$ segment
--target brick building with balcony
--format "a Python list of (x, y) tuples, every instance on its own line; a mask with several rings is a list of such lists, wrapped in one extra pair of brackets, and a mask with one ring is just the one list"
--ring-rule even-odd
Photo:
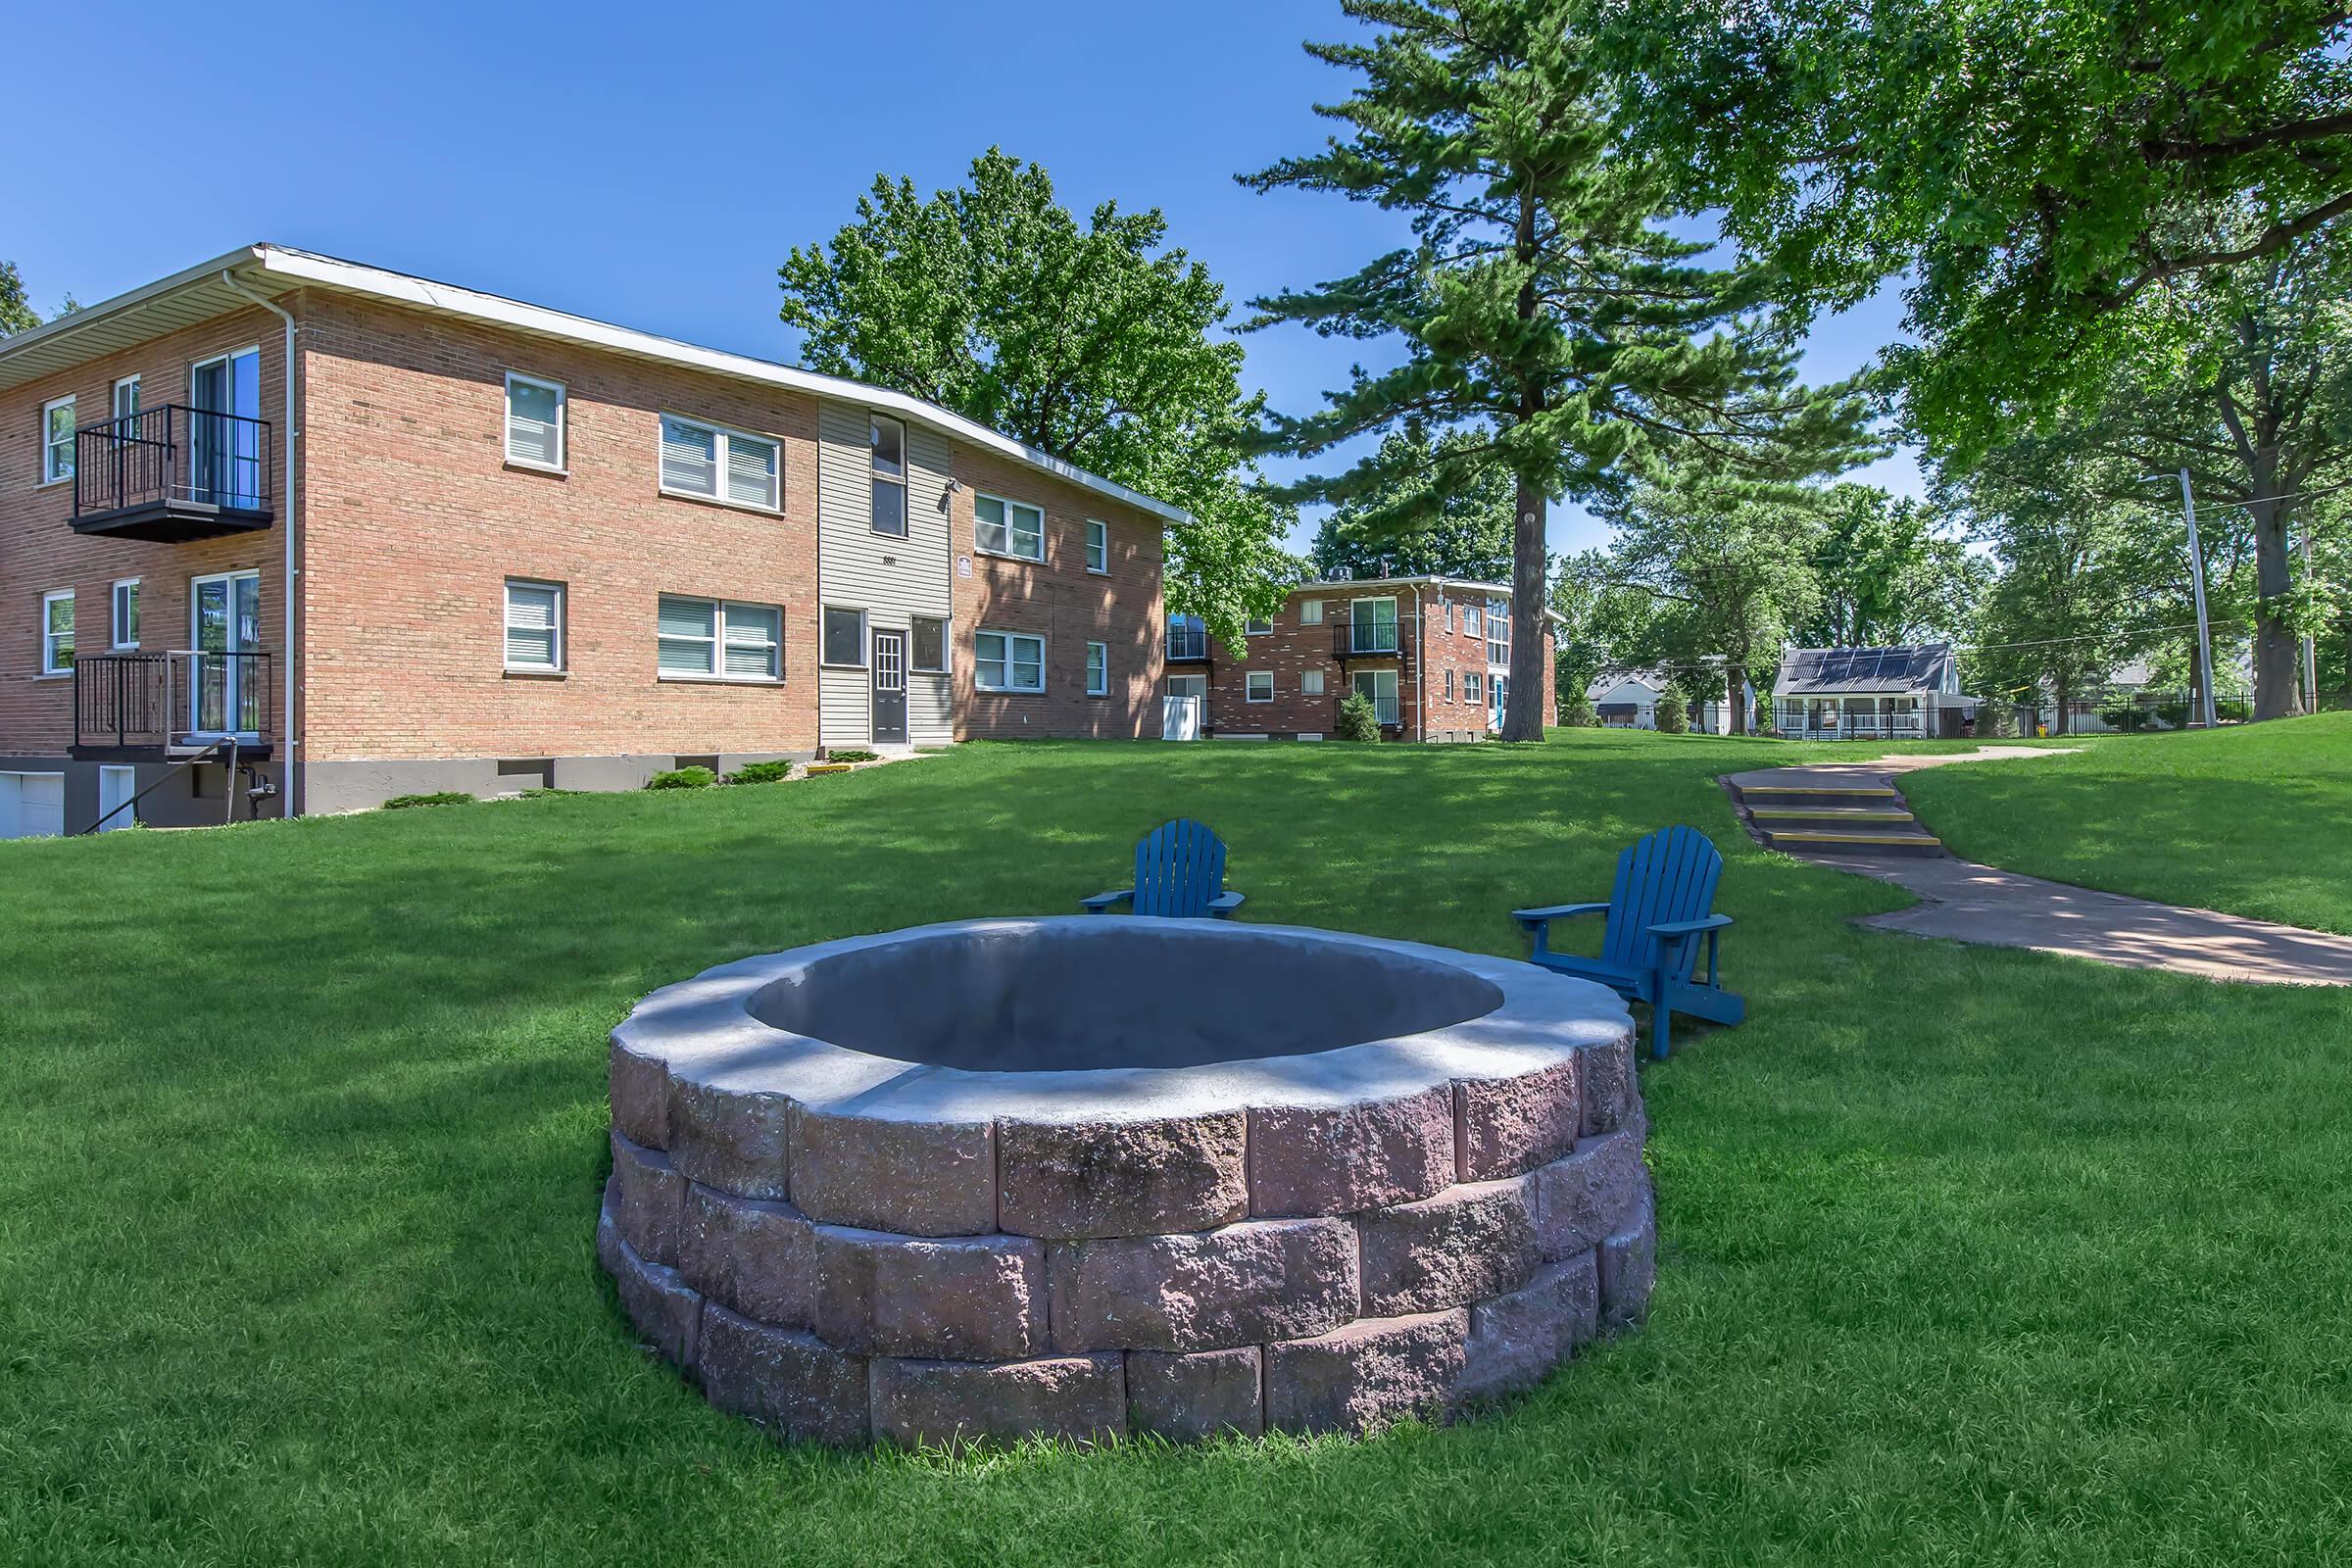
[[(1212, 738), (1322, 740), (1336, 728), (1339, 702), (1358, 690), (1372, 703), (1386, 739), (1435, 743), (1478, 740), (1499, 728), (1509, 689), (1509, 587), (1433, 575), (1363, 581), (1314, 582), (1295, 587), (1283, 609), (1269, 619), (1250, 623), (1240, 649), (1217, 646), (1197, 617), (1171, 616), (1165, 644), (1170, 736), (1191, 730)], [(1546, 613), (1544, 712), (1553, 714), (1551, 617)]]
[(257, 244), (0, 342), (0, 838), (145, 822), (167, 825), (352, 808), (416, 791), (632, 787), (659, 769), (996, 735), (1158, 737), (1162, 713), (1161, 529), (1185, 514), (910, 396), (310, 253)]

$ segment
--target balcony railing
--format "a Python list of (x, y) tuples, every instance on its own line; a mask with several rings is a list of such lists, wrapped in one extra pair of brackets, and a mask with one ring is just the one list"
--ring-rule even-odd
[(1335, 627), (1333, 635), (1333, 657), (1337, 660), (1371, 657), (1399, 657), (1403, 646), (1396, 621), (1348, 622)]
[(273, 656), (270, 651), (224, 652), (179, 650), (87, 655), (76, 659), (73, 671), (75, 747), (133, 752), (189, 752), (225, 737), (239, 737), (250, 748), (274, 738)]
[(267, 525), (271, 516), (272, 431), (268, 421), (178, 405), (163, 405), (75, 431), (74, 528), (171, 543)]
[(1166, 659), (1170, 662), (1199, 662), (1210, 659), (1207, 631), (1203, 625), (1171, 623), (1166, 630)]

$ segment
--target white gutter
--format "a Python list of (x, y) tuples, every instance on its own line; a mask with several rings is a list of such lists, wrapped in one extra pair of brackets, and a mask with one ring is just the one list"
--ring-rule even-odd
[(225, 267), (219, 275), (226, 288), (278, 316), (284, 324), (281, 375), (284, 398), (284, 477), (281, 510), (283, 527), (284, 672), (282, 728), (285, 751), (283, 773), (286, 783), (281, 814), (290, 817), (299, 813), (301, 772), (297, 764), (296, 710), (297, 615), (296, 565), (296, 451), (300, 434), (296, 426), (295, 347), (298, 326), (292, 315), (273, 302), (246, 289)]
[(1426, 743), (1426, 711), (1428, 689), (1426, 658), (1429, 644), (1423, 619), (1421, 585), (1416, 582), (1413, 586), (1414, 608), (1414, 633), (1418, 646), (1415, 671), (1416, 710), (1416, 741)]

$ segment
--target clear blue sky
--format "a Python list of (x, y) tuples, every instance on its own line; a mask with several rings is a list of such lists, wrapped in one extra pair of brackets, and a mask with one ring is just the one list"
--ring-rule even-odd
[[(1231, 176), (1321, 142), (1311, 103), (1344, 94), (1346, 77), (1306, 58), (1298, 42), (1352, 28), (1323, 0), (1156, 6), (1089, 3), (622, 6), (240, 4), (216, 26), (185, 7), (138, 2), (75, 17), (49, 49), (23, 57), (0, 106), (0, 145), (46, 152), (0, 206), (0, 257), (15, 260), (44, 313), (67, 291), (90, 303), (250, 241), (266, 239), (463, 284), (738, 352), (790, 360), (796, 346), (777, 319), (774, 270), (789, 246), (830, 236), (877, 172), (909, 176), (925, 191), (953, 182), (990, 143), (1048, 168), (1065, 204), (1082, 213), (1102, 198), (1166, 212), (1173, 240), (1206, 263), (1235, 299), (1341, 273), (1398, 237), (1393, 219), (1335, 197), (1249, 194)], [(1247, 338), (1250, 377), (1287, 411), (1310, 408), (1365, 348), (1280, 329)], [(1815, 379), (1844, 374), (1869, 360), (1896, 326), (1891, 301), (1817, 324), (1805, 368)], [(1601, 531), (1575, 513), (1553, 520), (1555, 548), (1597, 542)], [(1917, 469), (1900, 456), (1867, 475), (1909, 494)]]

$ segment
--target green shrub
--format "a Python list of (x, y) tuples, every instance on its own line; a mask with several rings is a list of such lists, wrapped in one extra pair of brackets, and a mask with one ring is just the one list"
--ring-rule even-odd
[(1580, 692), (1572, 694), (1561, 702), (1560, 723), (1567, 727), (1582, 728), (1594, 726), (1598, 721), (1596, 712), (1589, 696)]
[(538, 799), (578, 796), (588, 794), (593, 792), (545, 786), (531, 786), (519, 791), (519, 799)]
[(710, 768), (697, 765), (658, 772), (649, 779), (644, 788), (651, 790), (695, 789), (710, 788), (715, 784), (717, 775)]
[(828, 748), (825, 754), (825, 760), (840, 762), (865, 762), (877, 760), (880, 754), (868, 749), (855, 748)]
[(1654, 709), (1654, 725), (1659, 732), (1678, 735), (1688, 733), (1690, 725), (1687, 701), (1679, 685), (1669, 683), (1657, 698)]
[(403, 795), (390, 798), (381, 803), (382, 808), (391, 809), (467, 804), (472, 804), (477, 798), (465, 792), (444, 791), (440, 792)]
[(1350, 691), (1342, 700), (1339, 706), (1334, 734), (1339, 741), (1377, 743), (1381, 738), (1377, 712), (1371, 701), (1361, 691)]
[(787, 760), (778, 760), (752, 762), (727, 775), (725, 781), (729, 785), (760, 784), (787, 781), (791, 775), (793, 764)]

